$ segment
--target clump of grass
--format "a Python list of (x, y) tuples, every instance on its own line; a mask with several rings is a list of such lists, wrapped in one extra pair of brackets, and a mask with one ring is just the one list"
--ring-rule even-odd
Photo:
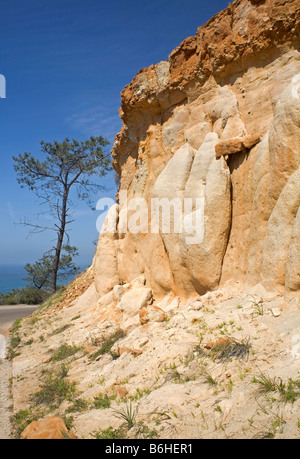
[(274, 392), (279, 394), (281, 400), (285, 403), (294, 403), (299, 396), (300, 398), (300, 380), (294, 380), (290, 378), (285, 382), (279, 377), (272, 378), (269, 376), (262, 373), (258, 376), (253, 378), (252, 382), (259, 385), (259, 387), (256, 392), (258, 396), (265, 395), (271, 392)]
[(218, 385), (218, 381), (214, 378), (213, 377), (209, 372), (205, 371), (203, 375), (204, 375), (205, 381), (208, 384), (213, 387), (216, 387)]
[(115, 343), (122, 338), (126, 336), (126, 334), (122, 329), (118, 329), (115, 333), (111, 334), (108, 338), (105, 339), (100, 348), (100, 349), (95, 352), (89, 359), (94, 360), (100, 356), (108, 353), (109, 354), (114, 358), (119, 357), (119, 355), (117, 355), (111, 351), (112, 348)]
[(144, 389), (136, 388), (136, 393), (134, 395), (130, 395), (129, 398), (132, 401), (136, 401), (142, 398), (146, 395), (147, 395), (151, 392), (150, 389)]
[(38, 419), (38, 415), (34, 413), (33, 413), (31, 409), (27, 410), (21, 410), (16, 413), (10, 418), (12, 426), (13, 426), (14, 434), (15, 438), (20, 438), (21, 434), (28, 425), (32, 422)]
[(139, 421), (136, 425), (136, 430), (135, 439), (153, 439), (158, 437), (158, 433), (156, 429), (154, 428), (149, 428), (143, 421)]
[(69, 369), (64, 363), (62, 363), (60, 369), (58, 373), (58, 376), (63, 379), (63, 378), (67, 377)]
[(258, 376), (254, 376), (251, 383), (258, 384), (259, 388), (255, 391), (258, 396), (267, 394), (271, 392), (276, 392), (278, 387), (279, 379), (276, 377), (272, 378), (269, 376), (262, 373)]
[(68, 430), (71, 430), (73, 428), (73, 424), (74, 420), (73, 416), (66, 417), (68, 416), (65, 415), (63, 416), (62, 417), (62, 418)]
[[(158, 437), (158, 431), (154, 428), (149, 428), (143, 421), (139, 421), (139, 422), (135, 424), (135, 431), (132, 438), (131, 434), (129, 438), (127, 428), (121, 427), (114, 429), (111, 426), (106, 429), (101, 429), (97, 432), (92, 433), (92, 436), (96, 439), (126, 439), (130, 438), (139, 439), (153, 439)], [(131, 427), (128, 426), (130, 429), (133, 425), (132, 423)]]
[(7, 350), (7, 358), (8, 360), (12, 360), (17, 356), (21, 354), (17, 351), (17, 349), (21, 341), (19, 335), (15, 335), (17, 336), (13, 336), (10, 341), (10, 345)]
[(76, 354), (77, 353), (82, 350), (82, 347), (79, 347), (75, 345), (71, 345), (63, 344), (56, 350), (54, 352), (51, 359), (54, 362), (60, 361), (65, 359)]
[(17, 347), (18, 347), (19, 343), (20, 345), (21, 339), (19, 335), (16, 335), (11, 338), (11, 340), (10, 345), (13, 349)]
[(31, 400), (35, 406), (42, 405), (46, 405), (54, 407), (58, 407), (65, 400), (72, 401), (76, 392), (76, 382), (71, 382), (66, 379), (67, 374), (67, 370), (65, 366), (62, 366), (59, 373), (53, 375), (53, 374), (48, 375), (45, 381), (42, 385), (39, 391), (31, 396)]
[(17, 334), (17, 333), (19, 330), (21, 326), (22, 318), (20, 318), (16, 320), (13, 325), (11, 329), (11, 334), (13, 335)]
[(74, 324), (66, 324), (58, 328), (52, 332), (52, 335), (56, 335), (62, 333), (72, 326), (74, 326)]
[(82, 316), (80, 314), (75, 316), (70, 320), (73, 321), (74, 321), (80, 318)]
[(249, 338), (246, 338), (239, 340), (232, 337), (227, 337), (227, 339), (222, 342), (211, 349), (211, 354), (214, 359), (227, 360), (233, 357), (244, 358), (248, 357), (251, 347)]
[(39, 392), (35, 393), (32, 397), (32, 401), (37, 405), (45, 404), (50, 405), (54, 407), (58, 406), (65, 400), (70, 400), (75, 392), (75, 382), (71, 383), (67, 380), (49, 377), (42, 387)]
[(17, 319), (14, 323), (11, 329), (11, 335), (10, 344), (7, 350), (7, 358), (8, 360), (12, 360), (17, 356), (21, 354), (16, 350), (20, 344), (21, 343), (21, 339), (19, 335), (19, 330), (21, 326), (21, 323), (22, 319)]
[(289, 378), (287, 382), (288, 383), (282, 383), (279, 389), (281, 396), (282, 400), (285, 402), (289, 402), (294, 403), (299, 396), (300, 398), (300, 379), (295, 381)]
[(111, 401), (107, 394), (103, 395), (101, 392), (97, 397), (94, 398), (94, 408), (99, 409), (106, 409), (110, 407)]
[(106, 429), (101, 429), (97, 432), (95, 432), (91, 435), (96, 439), (126, 439), (127, 437), (125, 429), (123, 428), (113, 429), (111, 426)]
[(278, 431), (279, 430), (282, 434), (284, 424), (286, 424), (286, 422), (281, 415), (279, 415), (270, 411), (265, 413), (272, 416), (271, 417), (270, 421), (262, 426), (262, 430), (255, 434), (253, 438), (256, 439), (274, 439)]
[(257, 315), (264, 315), (264, 307), (263, 302), (262, 300), (256, 301), (254, 297), (253, 298), (252, 302), (254, 310)]
[(167, 381), (174, 381), (176, 383), (180, 383), (182, 381), (181, 376), (181, 375), (177, 369), (173, 367), (171, 367), (168, 371), (166, 378)]
[(72, 405), (68, 408), (67, 407), (66, 413), (83, 412), (87, 410), (88, 410), (90, 405), (88, 401), (80, 398), (78, 398), (74, 400)]
[(132, 406), (132, 404), (131, 401), (129, 405), (126, 405), (126, 407), (120, 410), (114, 410), (116, 414), (116, 417), (123, 420), (127, 423), (127, 427), (129, 430), (134, 426), (135, 422), (136, 414), (137, 414), (135, 409)]

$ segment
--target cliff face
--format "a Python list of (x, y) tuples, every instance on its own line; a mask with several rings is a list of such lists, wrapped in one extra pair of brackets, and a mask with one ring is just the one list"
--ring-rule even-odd
[[(95, 261), (97, 291), (102, 296), (116, 284), (129, 282), (142, 273), (159, 298), (169, 292), (185, 297), (205, 293), (227, 283), (247, 287), (262, 283), (265, 288), (288, 293), (299, 291), (300, 199), (300, 99), (298, 89), (300, 78), (299, 38), (300, 34), (300, 8), (298, 0), (237, 0), (225, 10), (219, 13), (171, 53), (168, 60), (140, 71), (122, 93), (120, 115), (123, 121), (123, 128), (116, 138), (113, 150), (114, 167), (120, 176), (120, 191), (127, 191), (129, 201), (135, 198), (145, 198), (150, 210), (152, 198), (167, 199), (203, 198), (205, 203), (204, 239), (198, 244), (187, 244), (185, 233), (154, 233), (135, 234), (118, 231), (113, 235), (106, 231), (101, 235)], [(120, 201), (116, 211), (123, 214), (128, 204)]]

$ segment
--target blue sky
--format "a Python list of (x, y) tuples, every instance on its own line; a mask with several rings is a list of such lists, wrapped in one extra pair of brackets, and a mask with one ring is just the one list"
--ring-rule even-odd
[[(120, 105), (120, 93), (140, 69), (168, 58), (169, 53), (187, 37), (195, 34), (198, 27), (228, 5), (228, 1), (218, 0), (203, 1), (197, 0), (153, 0), (149, 2), (107, 0), (0, 0), (1, 25), (0, 34), (0, 73), (6, 77), (6, 99), (0, 99), (0, 264), (22, 264), (35, 262), (48, 249), (54, 235), (48, 233), (28, 236), (28, 229), (17, 223), (25, 218), (35, 221), (40, 208), (33, 194), (18, 187), (13, 167), (12, 156), (29, 151), (39, 157), (40, 141), (61, 141), (67, 137), (85, 140), (91, 136), (103, 135), (112, 143), (121, 126), (118, 112)], [(71, 243), (80, 249), (79, 265), (88, 265), (92, 260), (95, 247), (92, 242), (97, 239), (96, 221), (100, 212), (90, 210), (84, 203), (79, 203), (74, 209), (76, 219), (70, 232)], [(107, 189), (107, 193), (99, 193), (95, 200), (105, 196), (114, 198), (116, 190), (113, 175), (109, 174), (103, 182)]]

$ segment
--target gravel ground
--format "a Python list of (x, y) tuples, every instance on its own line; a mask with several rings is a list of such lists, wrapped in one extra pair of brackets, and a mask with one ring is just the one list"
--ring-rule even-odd
[(9, 380), (12, 374), (12, 367), (11, 362), (0, 358), (0, 439), (9, 439), (11, 434), (10, 416), (11, 414), (9, 406), (13, 403), (10, 397)]

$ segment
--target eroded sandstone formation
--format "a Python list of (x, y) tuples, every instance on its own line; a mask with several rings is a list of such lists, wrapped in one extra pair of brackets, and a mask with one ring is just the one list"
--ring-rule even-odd
[[(120, 114), (124, 126), (116, 138), (112, 153), (114, 167), (120, 177), (120, 192), (126, 190), (129, 198), (125, 204), (119, 200), (111, 211), (119, 223), (115, 232), (106, 221), (101, 233), (94, 262), (96, 287), (99, 297), (111, 293), (114, 286), (129, 283), (142, 274), (145, 278), (147, 287), (152, 289), (157, 299), (169, 293), (188, 298), (227, 285), (238, 285), (243, 289), (261, 284), (268, 290), (276, 290), (287, 295), (299, 294), (300, 284), (300, 70), (300, 6), (298, 0), (236, 0), (199, 29), (194, 37), (189, 37), (171, 53), (168, 60), (142, 70), (122, 92)], [(176, 197), (183, 202), (185, 198), (202, 198), (204, 202), (204, 236), (198, 244), (188, 244), (186, 233), (143, 232), (135, 234), (120, 230), (121, 215), (129, 211), (128, 202), (135, 198), (144, 198), (150, 207), (152, 198), (171, 200)], [(190, 209), (190, 217), (195, 217), (195, 209)]]

